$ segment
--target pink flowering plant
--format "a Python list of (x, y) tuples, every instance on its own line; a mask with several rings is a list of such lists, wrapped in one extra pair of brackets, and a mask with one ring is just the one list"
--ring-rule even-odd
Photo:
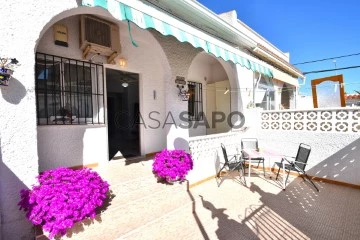
[(45, 231), (49, 232), (49, 237), (52, 238), (58, 235), (62, 236), (66, 234), (67, 229), (71, 228), (74, 224), (87, 218), (95, 218), (96, 214), (95, 210), (103, 204), (109, 190), (109, 184), (100, 177), (97, 172), (91, 170), (86, 168), (77, 170), (73, 170), (68, 168), (59, 168), (46, 171), (37, 177), (39, 184), (34, 186), (30, 190), (24, 189), (20, 191), (21, 200), (18, 204), (26, 213), (26, 217), (35, 225), (40, 225)]
[(190, 154), (186, 153), (184, 150), (169, 150), (165, 149), (159, 153), (155, 155), (155, 158), (153, 164), (153, 171), (156, 176), (161, 180), (166, 180), (164, 181), (170, 182), (179, 180), (181, 181), (185, 180), (185, 178), (189, 171), (193, 169), (193, 161)]

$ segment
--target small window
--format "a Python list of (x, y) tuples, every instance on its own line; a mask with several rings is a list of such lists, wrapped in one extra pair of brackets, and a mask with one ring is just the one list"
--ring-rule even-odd
[(35, 70), (37, 113), (38, 125), (77, 124), (102, 124), (105, 122), (103, 85), (103, 65), (97, 64), (39, 53), (36, 53), (36, 65)]
[(201, 83), (193, 82), (188, 82), (188, 91), (190, 95), (188, 102), (188, 106), (189, 118), (190, 121), (199, 121), (203, 120), (203, 112), (202, 93), (202, 85)]

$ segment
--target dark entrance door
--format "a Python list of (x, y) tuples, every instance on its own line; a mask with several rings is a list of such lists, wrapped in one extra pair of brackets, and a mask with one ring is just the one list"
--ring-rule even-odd
[(139, 115), (139, 74), (109, 69), (108, 69), (106, 70), (107, 92), (108, 127), (109, 160), (116, 159), (135, 157), (140, 155)]

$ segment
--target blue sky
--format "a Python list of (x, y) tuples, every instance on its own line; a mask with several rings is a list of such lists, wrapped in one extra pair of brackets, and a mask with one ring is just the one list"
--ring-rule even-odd
[[(354, 0), (320, 0), (252, 0), (197, 0), (215, 13), (220, 13), (236, 9), (239, 19), (249, 26), (277, 47), (284, 52), (290, 52), (290, 63), (296, 63), (356, 53), (360, 53), (360, 1)], [(345, 92), (352, 93), (356, 90), (360, 91), (360, 68), (349, 70), (338, 70), (336, 74), (344, 74)], [(327, 60), (328, 61), (296, 66), (304, 72), (334, 68), (333, 60)], [(300, 88), (300, 93), (311, 94), (310, 83), (312, 79), (335, 75), (335, 71), (323, 73), (307, 75), (306, 84)], [(360, 54), (358, 56), (336, 59), (337, 68), (360, 65)], [(334, 87), (328, 87), (330, 91), (334, 91)]]

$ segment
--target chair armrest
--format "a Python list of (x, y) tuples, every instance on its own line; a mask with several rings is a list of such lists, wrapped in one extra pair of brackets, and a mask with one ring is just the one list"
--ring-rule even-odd
[(285, 158), (282, 158), (282, 162), (284, 160), (288, 162), (290, 164), (298, 163), (299, 164), (307, 165), (307, 163), (297, 161), (293, 160), (295, 161), (291, 161)]
[(292, 161), (295, 163), (306, 165), (307, 165), (307, 163), (296, 161)]
[(231, 161), (233, 161), (231, 160), (235, 158), (235, 161), (239, 155), (240, 154), (232, 154), (227, 156), (230, 162)]
[(293, 164), (291, 163), (295, 162), (295, 160), (291, 160), (287, 159), (287, 157), (290, 158), (296, 159), (294, 158), (296, 157), (284, 156), (281, 161), (282, 163), (284, 160), (290, 164)]

